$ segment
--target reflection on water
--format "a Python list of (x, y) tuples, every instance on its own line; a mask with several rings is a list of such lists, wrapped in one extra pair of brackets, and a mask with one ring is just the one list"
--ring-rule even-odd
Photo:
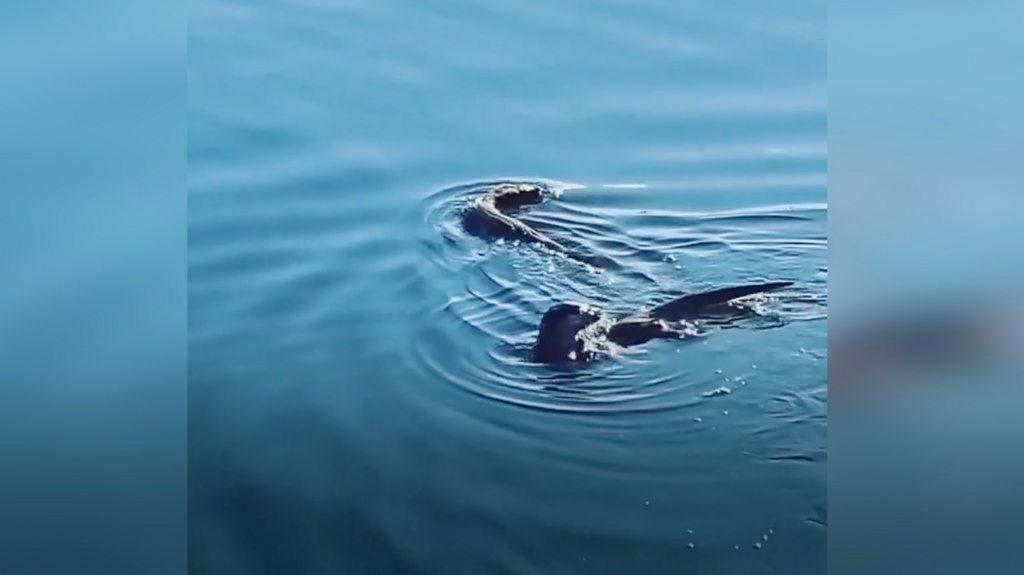
[[(190, 36), (189, 332), (190, 336), (190, 564), (196, 573), (822, 573), (825, 555), (826, 281), (823, 6), (816, 2), (740, 3), (494, 2), (205, 2), (193, 9)], [(542, 313), (557, 302), (587, 302), (620, 317), (685, 293), (740, 283), (791, 279), (794, 287), (743, 303), (745, 314), (704, 321), (699, 339), (654, 341), (580, 366), (557, 368), (532, 363), (529, 352)], [(532, 227), (601, 261), (581, 262), (533, 245), (479, 240), (461, 229), (459, 206), (489, 182), (510, 180), (543, 182), (555, 197), (519, 216)]]

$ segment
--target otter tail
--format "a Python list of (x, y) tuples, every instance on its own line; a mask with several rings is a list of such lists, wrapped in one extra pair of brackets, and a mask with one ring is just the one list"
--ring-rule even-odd
[(775, 290), (793, 285), (793, 282), (774, 282), (723, 288), (715, 290), (681, 297), (654, 308), (649, 314), (653, 318), (671, 321), (696, 318), (708, 311), (712, 307), (746, 296)]

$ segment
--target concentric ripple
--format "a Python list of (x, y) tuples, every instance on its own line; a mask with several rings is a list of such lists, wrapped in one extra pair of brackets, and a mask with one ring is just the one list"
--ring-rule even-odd
[[(568, 301), (596, 305), (611, 317), (621, 317), (684, 293), (730, 283), (769, 279), (765, 276), (742, 273), (755, 253), (761, 270), (772, 269), (772, 262), (785, 264), (791, 251), (823, 248), (824, 239), (782, 234), (783, 229), (815, 228), (811, 223), (824, 216), (824, 206), (813, 204), (733, 209), (710, 213), (644, 210), (644, 196), (667, 192), (657, 187), (591, 187), (552, 180), (512, 179), (460, 184), (427, 196), (421, 277), (432, 278), (422, 312), (421, 330), (412, 336), (413, 363), (426, 372), (425, 381), (441, 381), (480, 398), (546, 411), (581, 413), (614, 413), (677, 410), (706, 401), (703, 376), (690, 372), (684, 362), (707, 344), (705, 338), (726, 327), (765, 329), (824, 316), (824, 286), (805, 283), (779, 295), (761, 296), (737, 304), (739, 314), (699, 323), (700, 336), (680, 341), (658, 341), (629, 351), (609, 345), (597, 361), (581, 365), (555, 367), (532, 362), (531, 348), (541, 316), (550, 306)], [(516, 215), (538, 230), (581, 251), (604, 255), (612, 265), (601, 267), (586, 264), (537, 245), (505, 241), (485, 242), (462, 229), (461, 214), (472, 200), (502, 182), (532, 183), (543, 187), (548, 200)], [(636, 196), (637, 209), (618, 208), (624, 194)], [(785, 265), (771, 279), (800, 278)]]

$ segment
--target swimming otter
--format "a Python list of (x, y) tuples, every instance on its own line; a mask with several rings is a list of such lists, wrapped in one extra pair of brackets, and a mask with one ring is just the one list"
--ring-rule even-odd
[(499, 238), (528, 242), (539, 243), (559, 252), (570, 253), (567, 248), (520, 221), (511, 217), (507, 213), (528, 205), (541, 204), (544, 198), (543, 188), (537, 184), (519, 183), (504, 183), (496, 186), (488, 193), (473, 202), (462, 214), (463, 227), (470, 233), (486, 239)]
[(535, 361), (546, 363), (554, 363), (570, 361), (590, 361), (595, 353), (586, 346), (585, 330), (593, 330), (595, 336), (602, 334), (610, 341), (622, 347), (638, 345), (654, 339), (675, 339), (685, 337), (686, 333), (674, 327), (669, 322), (698, 318), (711, 313), (717, 307), (739, 298), (790, 286), (793, 282), (786, 281), (730, 287), (681, 297), (656, 307), (648, 312), (613, 322), (601, 322), (602, 316), (599, 311), (584, 305), (572, 304), (560, 304), (552, 307), (543, 315), (534, 349)]
[[(635, 315), (614, 322), (603, 317), (597, 309), (577, 304), (560, 304), (549, 309), (543, 317), (534, 349), (534, 358), (540, 362), (590, 361), (595, 353), (586, 346), (588, 338), (602, 335), (615, 344), (625, 347), (642, 344), (653, 339), (671, 339), (685, 337), (686, 333), (668, 323), (705, 316), (732, 300), (789, 286), (793, 282), (774, 282), (725, 288), (681, 297), (661, 305), (644, 314)], [(574, 259), (602, 267), (614, 268), (618, 265), (611, 259), (579, 254), (507, 214), (525, 206), (543, 203), (545, 187), (529, 183), (500, 183), (470, 205), (462, 214), (463, 227), (470, 233), (485, 239), (501, 238), (541, 244)]]
[(465, 230), (475, 236), (488, 240), (500, 238), (540, 244), (573, 260), (607, 270), (618, 270), (621, 266), (614, 259), (590, 253), (559, 243), (509, 214), (525, 206), (540, 204), (544, 201), (546, 188), (540, 185), (529, 183), (501, 183), (495, 185), (489, 192), (472, 202), (462, 213), (462, 223)]

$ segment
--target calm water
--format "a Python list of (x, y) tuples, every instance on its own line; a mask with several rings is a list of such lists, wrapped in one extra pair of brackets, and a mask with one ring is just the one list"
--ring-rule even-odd
[[(190, 28), (189, 221), (190, 447), (190, 562), (194, 573), (786, 573), (825, 572), (826, 286), (825, 8), (823, 2), (640, 2), (212, 1), (192, 4)], [(661, 341), (569, 370), (533, 364), (527, 352), (541, 314), (556, 302), (585, 301), (622, 314), (692, 291), (758, 280), (793, 280), (795, 287), (749, 303), (749, 317), (727, 325), (703, 325), (708, 337), (688, 342)], [(524, 245), (488, 244), (465, 234), (456, 220), (460, 204), (484, 183), (507, 178), (544, 182), (561, 195), (523, 217), (550, 236), (612, 259), (614, 267), (594, 269)], [(704, 397), (724, 385), (732, 394)]]

